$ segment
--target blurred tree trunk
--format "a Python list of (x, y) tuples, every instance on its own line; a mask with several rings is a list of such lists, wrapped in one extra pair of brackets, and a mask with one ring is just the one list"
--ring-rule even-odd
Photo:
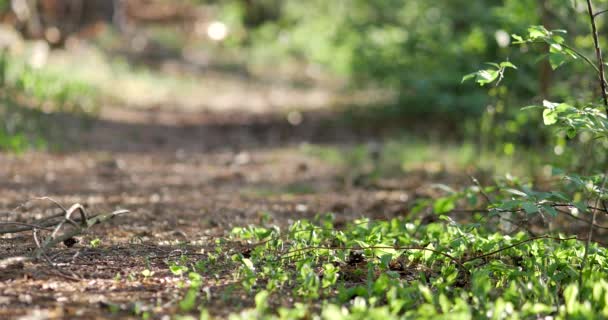
[(22, 32), (25, 36), (34, 38), (43, 37), (43, 30), (42, 23), (38, 11), (37, 0), (11, 0), (11, 8), (17, 19), (18, 23), (15, 27)]
[(125, 0), (116, 0), (112, 1), (106, 0), (11, 0), (11, 9), (18, 22), (16, 28), (27, 38), (44, 39), (53, 45), (62, 45), (65, 40), (71, 35), (77, 33), (86, 26), (101, 21), (109, 22), (113, 20), (116, 5), (120, 5)]
[(257, 27), (269, 21), (275, 21), (279, 19), (281, 15), (281, 9), (282, 1), (272, 0), (241, 0), (243, 6), (245, 10), (244, 22), (245, 26), (252, 28)]
[(116, 28), (123, 34), (128, 34), (131, 30), (128, 17), (128, 5), (126, 0), (113, 0), (113, 12), (112, 21)]

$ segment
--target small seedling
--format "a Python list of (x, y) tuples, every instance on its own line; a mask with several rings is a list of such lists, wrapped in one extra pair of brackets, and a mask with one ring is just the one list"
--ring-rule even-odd
[(90, 247), (93, 248), (98, 248), (101, 244), (101, 240), (98, 238), (96, 238), (90, 241)]
[(148, 269), (143, 269), (145, 270), (141, 271), (141, 275), (146, 279), (154, 275), (154, 272)]

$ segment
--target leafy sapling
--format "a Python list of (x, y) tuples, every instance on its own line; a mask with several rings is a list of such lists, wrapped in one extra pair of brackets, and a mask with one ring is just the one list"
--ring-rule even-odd
[[(582, 52), (567, 44), (563, 36), (567, 32), (563, 30), (549, 30), (542, 26), (530, 26), (525, 36), (513, 35), (514, 43), (520, 45), (541, 43), (547, 45), (549, 49), (548, 56), (551, 67), (555, 70), (569, 61), (582, 60), (590, 67), (598, 82), (602, 104), (595, 101), (579, 101), (575, 104), (568, 102), (552, 102), (545, 99), (541, 105), (544, 125), (557, 127), (559, 132), (563, 132), (571, 139), (584, 132), (592, 136), (591, 143), (601, 142), (608, 143), (608, 95), (603, 60), (596, 21), (598, 16), (608, 11), (594, 12), (592, 0), (586, 0), (588, 15), (596, 58), (595, 62)], [(527, 214), (549, 213), (554, 216), (561, 213), (579, 220), (586, 221), (589, 225), (583, 257), (579, 267), (578, 287), (568, 287), (578, 292), (584, 287), (585, 269), (588, 263), (592, 238), (598, 212), (608, 213), (606, 186), (608, 176), (605, 172), (594, 176), (564, 175), (563, 181), (574, 186), (575, 193), (566, 194), (559, 192), (537, 192), (529, 189), (515, 190), (502, 190), (514, 193), (511, 198), (490, 206), (493, 210), (512, 211), (521, 211)], [(481, 86), (494, 82), (499, 83), (502, 78), (504, 68), (499, 64), (494, 64), (492, 69), (481, 70), (465, 76), (462, 81), (474, 78)], [(580, 218), (572, 213), (576, 211), (592, 217)], [(571, 297), (577, 294), (565, 294), (567, 300), (573, 300)], [(579, 294), (579, 301), (583, 302), (583, 295)]]

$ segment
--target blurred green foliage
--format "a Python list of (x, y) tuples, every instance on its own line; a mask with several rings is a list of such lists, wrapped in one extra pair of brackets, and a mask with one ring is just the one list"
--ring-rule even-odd
[[(524, 34), (529, 25), (544, 25), (548, 29), (565, 29), (564, 40), (586, 55), (594, 57), (584, 1), (544, 0), (497, 0), (479, 1), (449, 0), (428, 1), (420, 0), (384, 0), (380, 1), (350, 0), (322, 1), (273, 0), (253, 1), (234, 0), (221, 2), (220, 19), (229, 25), (232, 31), (227, 43), (248, 50), (251, 64), (269, 61), (274, 64), (295, 59), (311, 64), (324, 66), (347, 79), (353, 90), (371, 87), (393, 92), (396, 97), (394, 103), (376, 108), (364, 108), (361, 118), (367, 121), (380, 121), (384, 118), (421, 117), (436, 123), (455, 123), (460, 132), (456, 135), (466, 137), (486, 151), (509, 155), (521, 149), (532, 149), (548, 145), (564, 145), (568, 140), (565, 135), (553, 135), (543, 126), (538, 111), (519, 112), (520, 108), (545, 98), (572, 103), (597, 97), (594, 73), (586, 72), (588, 67), (582, 60), (559, 61), (561, 72), (555, 74), (545, 56), (549, 54), (548, 46), (539, 42), (513, 46), (511, 34)], [(481, 67), (487, 61), (507, 61), (517, 65), (518, 71), (504, 70), (507, 76), (497, 85), (484, 90), (472, 82), (461, 83), (462, 77)], [(598, 17), (600, 33), (606, 29), (606, 14)], [(258, 12), (256, 23), (250, 24), (252, 12)], [(600, 9), (608, 1), (600, 0), (593, 3)], [(579, 149), (573, 148), (572, 155), (583, 154)], [(573, 160), (574, 156), (561, 153), (562, 157)], [(537, 57), (529, 59), (531, 53)]]
[[(77, 127), (83, 124), (82, 119), (95, 113), (98, 107), (96, 94), (94, 89), (85, 83), (70, 78), (65, 74), (58, 74), (43, 68), (34, 68), (21, 58), (2, 51), (0, 55), (0, 108), (0, 150), (8, 150), (14, 152), (22, 152), (31, 147), (39, 148), (56, 147), (55, 143), (59, 143), (67, 130), (71, 127)], [(63, 119), (50, 113), (70, 113), (70, 119)], [(63, 122), (67, 120), (71, 123), (67, 126)]]
[[(473, 2), (461, 0), (421, 1), (389, 0), (379, 1), (349, 0), (325, 1), (320, 0), (304, 1), (285, 0), (281, 1), (256, 1), (262, 12), (279, 10), (280, 14), (274, 14), (254, 25), (248, 23), (251, 8), (243, 5), (243, 1), (229, 2), (223, 6), (224, 19), (232, 28), (243, 32), (236, 32), (239, 44), (250, 46), (254, 52), (254, 57), (296, 57), (327, 66), (339, 74), (352, 79), (353, 85), (371, 85), (397, 91), (399, 98), (399, 112), (414, 113), (444, 113), (478, 115), (489, 102), (486, 94), (472, 85), (460, 85), (462, 75), (478, 68), (478, 61), (493, 61), (499, 56), (509, 56), (513, 52), (504, 45), (510, 36), (504, 30), (517, 30), (517, 26), (538, 23), (536, 0), (514, 1), (493, 1)], [(517, 89), (522, 96), (530, 96), (535, 84), (531, 73), (532, 81), (527, 81)]]
[[(573, 79), (562, 83), (551, 72), (543, 76), (543, 63), (521, 58), (522, 54), (531, 51), (542, 55), (546, 50), (545, 46), (509, 47), (511, 33), (523, 33), (528, 25), (552, 24), (568, 30), (571, 39), (585, 50), (591, 50), (591, 42), (587, 34), (586, 15), (577, 7), (584, 3), (559, 0), (496, 0), (484, 1), (444, 0), (434, 1), (412, 0), (384, 0), (380, 1), (348, 0), (324, 1), (271, 0), (253, 1), (234, 0), (221, 2), (220, 18), (229, 25), (232, 31), (228, 44), (250, 48), (250, 60), (284, 61), (294, 58), (329, 67), (335, 72), (349, 79), (354, 88), (371, 86), (394, 91), (398, 98), (394, 107), (382, 109), (392, 114), (419, 115), (478, 116), (487, 111), (487, 105), (494, 105), (494, 111), (501, 113), (506, 107), (515, 108), (516, 102), (527, 101), (535, 97), (540, 87), (548, 86), (552, 95), (564, 96), (570, 94), (573, 85), (579, 90), (577, 94), (590, 94), (587, 85), (592, 79)], [(493, 92), (490, 97), (472, 83), (461, 84), (462, 76), (478, 69), (483, 61), (512, 60), (520, 69), (515, 79), (507, 80), (509, 91)], [(510, 103), (502, 107), (495, 107), (497, 98)], [(259, 12), (255, 24), (249, 23), (252, 12)]]

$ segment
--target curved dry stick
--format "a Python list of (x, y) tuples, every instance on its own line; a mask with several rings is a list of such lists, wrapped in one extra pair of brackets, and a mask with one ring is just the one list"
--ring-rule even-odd
[[(25, 231), (35, 229), (52, 230), (54, 229), (48, 228), (48, 227), (35, 224), (16, 222), (0, 222), (0, 226), (5, 225), (15, 225), (25, 227), (20, 229), (21, 231)], [(15, 233), (10, 231), (10, 229), (8, 230), (1, 230), (0, 234), (11, 233)], [(19, 228), (16, 228), (12, 230), (15, 230)]]
[[(55, 264), (54, 264), (49, 256), (43, 251), (42, 251), (42, 255), (44, 259), (51, 268), (57, 272), (56, 274), (69, 280), (74, 281), (78, 281), (82, 280), (80, 276), (75, 276), (67, 274), (67, 272), (61, 269)], [(42, 249), (40, 242), (38, 239), (37, 234), (38, 229), (34, 228), (33, 231), (33, 236), (35, 243), (38, 248), (42, 250)]]
[[(89, 219), (83, 221), (80, 226), (76, 226), (76, 228), (68, 232), (57, 237), (51, 237), (46, 241), (42, 247), (38, 249), (34, 252), (34, 255), (37, 259), (48, 248), (60, 243), (75, 236), (79, 235), (83, 233), (95, 225), (109, 220), (119, 215), (131, 212), (128, 210), (118, 210), (113, 212), (105, 214), (101, 214), (93, 217)], [(82, 207), (83, 206), (77, 205), (79, 206), (74, 205), (70, 208), (73, 209), (70, 214), (74, 211)], [(61, 222), (64, 223), (65, 221)]]
[[(0, 234), (5, 234), (23, 232), (32, 230), (34, 225), (40, 229), (46, 229), (57, 225), (59, 221), (51, 221), (57, 218), (64, 217), (66, 213), (60, 213), (48, 217), (33, 221), (29, 224), (33, 226), (26, 226), (11, 228), (4, 229), (0, 229)], [(4, 224), (7, 225), (15, 225), (20, 223), (14, 222), (0, 222), (0, 226)], [(82, 220), (78, 219), (74, 222), (79, 222)]]
[[(9, 215), (14, 213), (21, 208), (25, 207), (29, 203), (33, 201), (49, 201), (62, 210), (62, 213), (57, 214), (44, 218), (34, 221), (30, 224), (36, 225), (41, 229), (55, 225), (56, 225), (56, 222), (51, 222), (50, 220), (60, 217), (64, 216), (68, 210), (56, 200), (50, 197), (39, 197), (31, 198), (26, 201), (13, 209), (9, 212), (3, 214)], [(0, 230), (0, 234), (4, 234), (20, 232), (32, 230), (34, 227), (23, 224), (22, 223), (22, 227)], [(0, 223), (0, 225), (5, 224), (18, 224), (11, 222), (7, 222), (3, 223)]]
[(38, 197), (30, 198), (9, 212), (9, 214), (13, 213), (21, 208), (25, 207), (28, 203), (35, 201), (48, 201), (54, 204), (59, 208), (65, 213), (68, 210), (56, 200), (50, 197), (45, 196), (43, 197)]
[(86, 226), (86, 222), (87, 218), (86, 212), (84, 208), (81, 204), (77, 203), (73, 205), (65, 212), (64, 220), (59, 223), (56, 227), (52, 234), (51, 233), (50, 239), (53, 239), (66, 222), (68, 222), (77, 228), (79, 227), (77, 223), (71, 219), (71, 215), (76, 211), (79, 211), (81, 216), (81, 226)]

